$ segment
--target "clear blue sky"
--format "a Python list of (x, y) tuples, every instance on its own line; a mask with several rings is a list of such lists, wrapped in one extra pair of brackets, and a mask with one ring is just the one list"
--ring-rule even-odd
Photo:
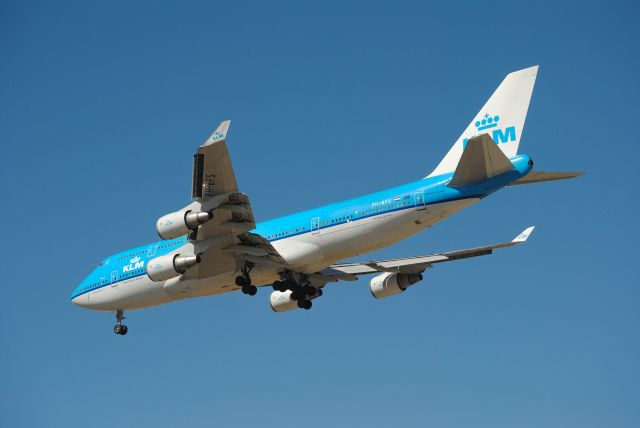
[[(3, 1), (0, 7), (0, 165), (3, 280), (0, 285), (0, 426), (116, 427), (239, 426), (576, 427), (636, 427), (640, 425), (640, 292), (637, 278), (639, 123), (640, 16), (638, 2), (323, 2), (44, 2)], [(589, 175), (573, 181), (505, 190), (432, 229), (370, 257), (408, 256), (508, 240), (527, 225), (538, 226), (528, 244), (487, 257), (447, 264), (427, 272), (424, 283), (395, 298), (377, 301), (370, 296), (367, 280), (330, 287), (310, 312), (275, 314), (269, 309), (267, 288), (253, 298), (238, 294), (187, 301), (128, 314), (129, 336), (114, 336), (112, 315), (82, 310), (69, 303), (70, 292), (104, 256), (155, 240), (155, 219), (189, 201), (192, 153), (222, 119), (232, 119), (230, 150), (241, 189), (250, 195), (257, 218), (266, 219), (410, 181), (428, 174), (507, 72), (536, 64), (541, 66), (520, 151), (532, 155), (539, 170), (585, 170)]]

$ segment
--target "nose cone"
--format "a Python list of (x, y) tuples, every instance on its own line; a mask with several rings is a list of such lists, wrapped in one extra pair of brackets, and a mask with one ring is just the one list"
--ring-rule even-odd
[(79, 285), (79, 286), (75, 288), (71, 295), (71, 302), (77, 306), (85, 308), (89, 306), (88, 294), (85, 289), (84, 282)]

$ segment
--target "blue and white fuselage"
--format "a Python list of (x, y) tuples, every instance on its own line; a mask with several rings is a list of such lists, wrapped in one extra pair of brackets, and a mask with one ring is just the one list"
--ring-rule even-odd
[[(452, 178), (452, 173), (431, 177), (382, 191), (259, 223), (253, 231), (271, 242), (290, 268), (306, 273), (317, 272), (340, 260), (353, 257), (383, 248), (419, 232), (471, 205), (483, 198), (525, 176), (532, 169), (532, 162), (527, 155), (518, 155), (511, 159), (514, 169), (479, 184), (453, 188), (446, 185)], [(72, 293), (72, 302), (80, 306), (103, 311), (129, 310), (162, 304), (189, 297), (218, 294), (237, 290), (234, 280), (237, 274), (236, 269), (186, 286), (178, 286), (175, 279), (161, 282), (151, 281), (146, 272), (146, 263), (151, 259), (177, 251), (190, 243), (185, 236), (177, 239), (156, 242), (107, 257)], [(269, 285), (278, 278), (279, 269), (262, 266), (252, 276), (256, 284)]]

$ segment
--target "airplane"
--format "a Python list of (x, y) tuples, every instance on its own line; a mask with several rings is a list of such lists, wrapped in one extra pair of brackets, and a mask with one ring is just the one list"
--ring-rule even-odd
[(425, 271), (440, 263), (491, 254), (496, 249), (517, 245), (526, 241), (535, 227), (528, 227), (512, 241), (466, 249), (405, 258), (348, 263), (341, 261), (383, 248), (424, 230), (506, 187), (577, 177), (583, 173), (533, 171), (533, 160), (527, 155), (517, 153), (538, 69), (538, 65), (509, 73), (433, 171), (426, 177), (397, 187), (262, 222), (255, 221), (248, 196), (239, 190), (227, 147), (227, 139), (230, 121), (223, 121), (193, 156), (192, 201), (187, 206), (157, 219), (156, 228), (161, 240), (106, 257), (72, 292), (71, 303), (83, 308), (115, 313), (114, 333), (125, 336), (129, 328), (122, 323), (125, 312), (192, 298), (239, 291), (253, 297), (259, 287), (273, 287), (269, 304), (276, 313), (311, 308), (314, 300), (322, 296), (324, 287), (333, 282), (357, 280), (360, 276), (375, 274), (368, 284), (373, 297), (380, 299), (400, 294), (422, 280)]

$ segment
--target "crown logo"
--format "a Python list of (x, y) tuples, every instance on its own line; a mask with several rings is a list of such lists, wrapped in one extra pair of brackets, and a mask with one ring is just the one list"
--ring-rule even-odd
[(475, 125), (478, 131), (491, 128), (496, 127), (500, 118), (498, 115), (492, 116), (488, 115), (490, 114), (485, 114), (483, 119), (475, 121)]
[(130, 264), (134, 264), (139, 262), (140, 260), (140, 256), (139, 258), (138, 256), (130, 260)]

